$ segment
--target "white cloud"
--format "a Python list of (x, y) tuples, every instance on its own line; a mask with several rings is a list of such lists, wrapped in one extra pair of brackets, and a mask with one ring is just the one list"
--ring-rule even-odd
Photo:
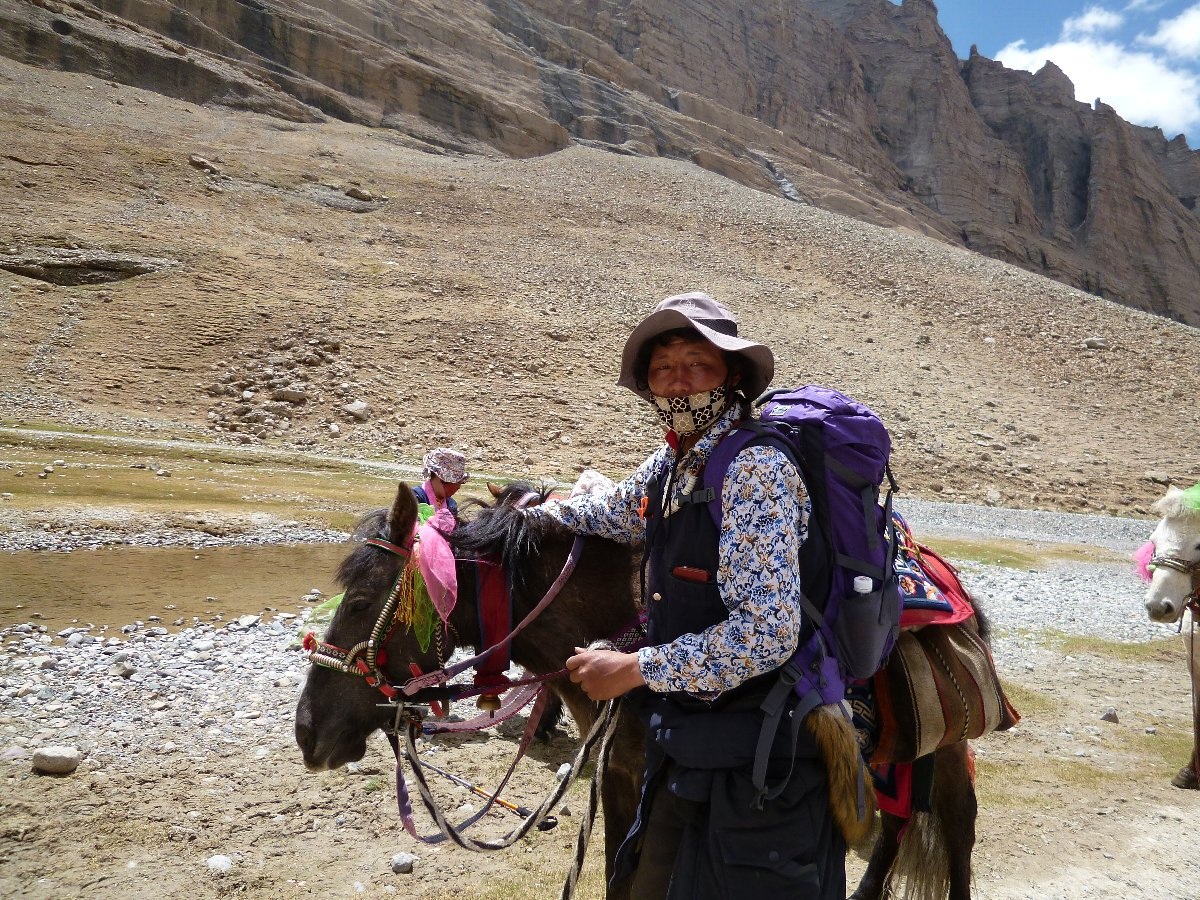
[(1010, 68), (1038, 71), (1048, 59), (1062, 69), (1075, 85), (1076, 99), (1091, 104), (1097, 97), (1127, 120), (1141, 125), (1160, 126), (1168, 137), (1200, 129), (1200, 74), (1172, 66), (1152, 53), (1133, 51), (1112, 42), (1089, 39), (1064, 40), (1034, 49), (1027, 48), (1024, 41), (1017, 41), (1001, 49), (995, 58)]
[(1123, 24), (1125, 18), (1120, 14), (1095, 5), (1086, 9), (1081, 15), (1065, 20), (1062, 27), (1062, 33), (1064, 38), (1084, 36), (1117, 29)]
[(1127, 12), (1144, 10), (1147, 11), (1156, 11), (1166, 4), (1169, 0), (1132, 0), (1123, 8)]
[(1173, 57), (1200, 61), (1200, 3), (1196, 3), (1175, 18), (1161, 21), (1154, 35), (1139, 37), (1140, 42), (1161, 48)]

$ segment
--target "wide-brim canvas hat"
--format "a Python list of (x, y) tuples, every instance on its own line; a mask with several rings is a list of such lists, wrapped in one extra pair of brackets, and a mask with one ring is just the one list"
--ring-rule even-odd
[(763, 344), (739, 337), (736, 319), (725, 307), (703, 292), (691, 292), (665, 298), (631, 333), (624, 346), (620, 377), (617, 384), (628, 388), (649, 401), (652, 397), (648, 388), (638, 383), (636, 369), (639, 357), (646, 344), (662, 333), (680, 328), (694, 327), (702, 336), (720, 349), (738, 353), (746, 360), (745, 372), (737, 387), (752, 401), (766, 390), (774, 375), (774, 354)]

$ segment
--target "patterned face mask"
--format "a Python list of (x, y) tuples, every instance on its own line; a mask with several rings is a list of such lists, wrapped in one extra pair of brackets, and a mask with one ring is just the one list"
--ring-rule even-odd
[(665, 430), (672, 431), (682, 437), (704, 430), (728, 407), (728, 392), (726, 386), (722, 385), (710, 391), (706, 391), (680, 398), (669, 398), (652, 395), (652, 401), (661, 424)]

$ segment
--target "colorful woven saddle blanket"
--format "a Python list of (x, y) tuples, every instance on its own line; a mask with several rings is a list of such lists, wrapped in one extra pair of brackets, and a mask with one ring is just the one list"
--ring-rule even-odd
[[(954, 573), (955, 569), (929, 548), (917, 542), (904, 518), (898, 512), (892, 511), (892, 521), (898, 544), (895, 568), (903, 601), (901, 628), (911, 628), (929, 624), (947, 625), (963, 621), (973, 615), (974, 611), (966, 594), (957, 590), (946, 591), (939, 587), (929, 573), (938, 570)], [(947, 583), (947, 578), (940, 578), (943, 584)]]

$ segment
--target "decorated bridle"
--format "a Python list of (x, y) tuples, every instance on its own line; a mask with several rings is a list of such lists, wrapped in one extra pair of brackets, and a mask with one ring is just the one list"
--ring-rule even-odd
[[(478, 841), (465, 837), (462, 830), (482, 816), (498, 798), (533, 737), (547, 700), (545, 680), (565, 675), (567, 669), (508, 682), (509, 694), (498, 709), (490, 709), (467, 721), (432, 725), (424, 722), (420, 704), (429, 701), (437, 713), (435, 697), (444, 701), (489, 692), (486, 687), (449, 685), (450, 679), (506, 647), (556, 598), (573, 573), (583, 550), (583, 537), (577, 536), (559, 575), (531, 611), (501, 640), (476, 655), (449, 667), (438, 641), (438, 670), (423, 674), (413, 665), (413, 678), (401, 686), (390, 684), (382, 668), (387, 662), (385, 645), (404, 617), (400, 613), (407, 575), (413, 567), (413, 537), (404, 547), (378, 537), (364, 541), (405, 561), (384, 602), (368, 638), (347, 650), (317, 638), (313, 631), (306, 634), (303, 643), (311, 664), (364, 678), (369, 685), (379, 690), (395, 713), (392, 725), (383, 729), (396, 756), (396, 796), (402, 823), (411, 837), (428, 844), (448, 839), (462, 848), (478, 851), (497, 850), (510, 846), (534, 828), (553, 828), (557, 821), (548, 813), (559, 801), (598, 743), (599, 749), (586, 811), (581, 820), (574, 862), (562, 889), (561, 900), (571, 900), (582, 868), (616, 726), (618, 701), (608, 701), (580, 746), (567, 777), (561, 778), (536, 811), (513, 807), (524, 818), (521, 826), (499, 840)], [(482, 729), (506, 720), (532, 701), (536, 699), (517, 753), (499, 787), (487, 796), (490, 802), (457, 828), (446, 819), (430, 792), (414, 742), (422, 734)], [(416, 829), (401, 759), (409, 760), (424, 804), (441, 830), (437, 836), (421, 836)], [(640, 616), (607, 645), (614, 649), (634, 649), (645, 641), (644, 620)], [(516, 503), (523, 507), (538, 495), (529, 493)], [(406, 736), (406, 748), (401, 752), (400, 735)]]
[[(497, 652), (503, 651), (558, 595), (573, 573), (583, 550), (583, 537), (576, 537), (561, 571), (539, 602), (507, 636), (473, 656), (447, 667), (439, 641), (438, 670), (422, 674), (414, 665), (411, 679), (399, 686), (390, 683), (382, 669), (387, 660), (385, 645), (400, 622), (399, 610), (408, 572), (413, 565), (411, 540), (405, 547), (375, 536), (364, 542), (401, 557), (405, 563), (388, 593), (368, 638), (348, 649), (318, 639), (314, 632), (307, 632), (302, 643), (311, 664), (343, 673), (363, 677), (369, 685), (377, 689), (392, 703), (457, 700), (474, 695), (489, 693), (492, 689), (486, 686), (448, 685), (451, 679)], [(565, 669), (546, 675), (535, 675), (508, 683), (508, 687), (521, 687), (565, 674)], [(502, 720), (490, 715), (490, 725)], [(525, 703), (532, 697), (532, 692), (527, 692)]]
[[(405, 561), (390, 590), (367, 640), (345, 649), (318, 639), (311, 630), (304, 637), (302, 646), (308, 653), (310, 663), (347, 674), (359, 675), (365, 679), (368, 685), (377, 689), (391, 702), (400, 693), (388, 680), (381, 667), (386, 664), (386, 644), (400, 622), (397, 613), (407, 568), (411, 565), (412, 539), (405, 545), (399, 545), (378, 537), (367, 538), (365, 543), (393, 554)], [(443, 662), (439, 651), (439, 666)]]
[(1190, 561), (1177, 556), (1161, 555), (1155, 553), (1149, 559), (1145, 567), (1150, 574), (1157, 568), (1169, 569), (1191, 577), (1192, 581), (1192, 591), (1182, 599), (1182, 605), (1184, 609), (1190, 609), (1195, 616), (1200, 610), (1200, 560)]

